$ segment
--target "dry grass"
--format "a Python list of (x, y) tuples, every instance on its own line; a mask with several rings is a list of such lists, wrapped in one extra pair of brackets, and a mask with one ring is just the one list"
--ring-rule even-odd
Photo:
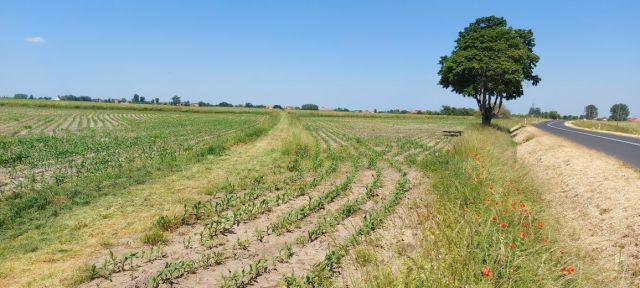
[(612, 132), (632, 135), (636, 136), (640, 136), (640, 122), (627, 122), (629, 121), (613, 122), (593, 121), (587, 120), (582, 120), (578, 121), (573, 121), (569, 123), (579, 128), (584, 128), (588, 129), (601, 131), (606, 132)]
[(608, 283), (609, 287), (627, 287), (640, 284), (640, 249), (638, 242), (640, 235), (640, 172), (627, 166), (618, 160), (606, 155), (575, 144), (567, 140), (554, 136), (529, 126), (525, 132), (535, 135), (533, 139), (518, 147), (518, 157), (528, 164), (538, 177), (546, 183), (543, 195), (545, 203), (560, 218), (562, 227), (560, 237), (567, 243), (573, 243), (582, 253), (584, 258), (591, 262), (598, 263), (602, 268), (591, 275)]

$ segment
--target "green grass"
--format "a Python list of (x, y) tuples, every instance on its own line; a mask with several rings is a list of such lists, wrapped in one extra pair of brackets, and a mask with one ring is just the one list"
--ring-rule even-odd
[[(67, 131), (18, 135), (0, 135), (0, 173), (9, 173), (17, 178), (19, 184), (2, 193), (0, 204), (0, 281), (18, 269), (36, 267), (45, 259), (67, 259), (50, 263), (52, 269), (67, 269), (76, 264), (75, 256), (89, 253), (104, 241), (104, 229), (116, 229), (113, 222), (109, 228), (98, 225), (134, 216), (146, 219), (160, 207), (173, 203), (179, 205), (195, 197), (201, 186), (220, 177), (210, 166), (222, 164), (215, 159), (222, 158), (234, 146), (253, 141), (273, 128), (280, 121), (280, 113), (185, 113), (173, 111), (156, 111), (146, 112), (114, 110), (75, 109), (71, 108), (59, 109), (15, 106), (0, 106), (0, 111), (12, 111), (21, 117), (40, 117), (47, 118), (46, 114), (61, 115), (95, 113), (135, 114), (140, 113), (156, 115), (142, 119), (133, 119), (125, 125), (104, 129), (87, 128), (71, 132)], [(127, 231), (116, 231), (134, 237), (133, 242), (152, 244), (163, 241), (163, 235), (143, 225), (153, 226), (151, 220), (142, 224), (135, 223), (119, 228)], [(60, 278), (59, 274), (46, 274), (39, 270), (37, 278), (26, 276), (29, 281), (42, 281), (37, 279)], [(188, 186), (183, 183), (194, 186), (194, 191), (177, 190)], [(87, 245), (71, 245), (89, 239)], [(263, 152), (265, 159), (271, 159), (272, 154)], [(176, 179), (176, 175), (186, 175), (181, 179)], [(198, 172), (198, 168), (211, 170)]]
[(29, 230), (30, 223), (50, 218), (76, 206), (83, 205), (123, 187), (143, 183), (150, 179), (198, 162), (210, 155), (217, 156), (233, 145), (254, 139), (270, 129), (277, 122), (277, 117), (254, 114), (174, 114), (170, 112), (160, 112), (165, 114), (150, 120), (132, 122), (129, 127), (109, 130), (86, 129), (73, 133), (40, 134), (15, 136), (0, 136), (0, 166), (19, 179), (18, 184), (0, 198), (0, 226), (6, 230), (0, 238), (15, 237), (23, 231)]
[(634, 122), (622, 121), (618, 122), (614, 121), (607, 122), (603, 121), (580, 120), (571, 122), (574, 126), (590, 129), (622, 133), (640, 136), (640, 122)]

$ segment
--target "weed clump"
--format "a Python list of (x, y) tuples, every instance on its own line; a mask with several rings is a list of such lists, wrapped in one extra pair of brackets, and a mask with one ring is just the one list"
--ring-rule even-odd
[(160, 230), (156, 228), (154, 228), (144, 234), (142, 238), (142, 242), (145, 244), (150, 245), (154, 245), (166, 243), (166, 238), (163, 232), (163, 231)]

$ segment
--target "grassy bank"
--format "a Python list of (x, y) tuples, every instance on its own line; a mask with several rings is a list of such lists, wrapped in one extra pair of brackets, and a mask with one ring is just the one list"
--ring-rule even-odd
[(492, 124), (495, 127), (500, 130), (507, 132), (512, 128), (519, 125), (526, 125), (524, 124), (530, 125), (544, 120), (546, 120), (542, 118), (530, 117), (514, 117), (516, 116), (508, 118), (500, 119), (493, 119)]
[(423, 221), (415, 255), (408, 255), (400, 268), (375, 266), (367, 268), (363, 287), (573, 287), (592, 286), (589, 269), (571, 254), (571, 247), (555, 240), (554, 233), (559, 227), (544, 210), (537, 181), (528, 175), (528, 171), (517, 163), (514, 144), (507, 134), (491, 129), (471, 126), (464, 135), (456, 140), (449, 151), (429, 155), (416, 165), (432, 178), (431, 191), (435, 197), (433, 204), (424, 204), (423, 209), (414, 209), (415, 216)]
[(582, 128), (597, 130), (614, 132), (621, 133), (629, 134), (633, 135), (640, 136), (640, 123), (634, 122), (623, 121), (619, 122), (607, 122), (599, 121), (581, 120), (570, 122), (575, 126)]

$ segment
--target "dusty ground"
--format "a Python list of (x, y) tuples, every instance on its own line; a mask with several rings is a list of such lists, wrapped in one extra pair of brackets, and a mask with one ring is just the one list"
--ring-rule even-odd
[(429, 181), (420, 171), (410, 170), (408, 174), (411, 185), (410, 189), (398, 205), (395, 212), (386, 220), (382, 226), (378, 229), (357, 248), (349, 251), (337, 274), (335, 283), (336, 287), (366, 287), (362, 285), (367, 282), (367, 275), (381, 273), (381, 267), (389, 268), (396, 274), (402, 267), (403, 262), (409, 260), (416, 250), (424, 247), (417, 247), (418, 239), (427, 235), (420, 235), (420, 231), (425, 225), (429, 225), (430, 219), (424, 216), (424, 211), (429, 209), (433, 199), (431, 193), (424, 193), (428, 188)]
[(561, 237), (582, 249), (588, 259), (600, 265), (603, 276), (612, 280), (612, 286), (640, 285), (640, 172), (616, 159), (532, 127), (528, 127), (517, 133), (514, 139), (520, 143), (517, 150), (518, 158), (528, 165), (536, 175), (545, 182), (543, 198), (562, 224), (567, 226), (566, 234)]

